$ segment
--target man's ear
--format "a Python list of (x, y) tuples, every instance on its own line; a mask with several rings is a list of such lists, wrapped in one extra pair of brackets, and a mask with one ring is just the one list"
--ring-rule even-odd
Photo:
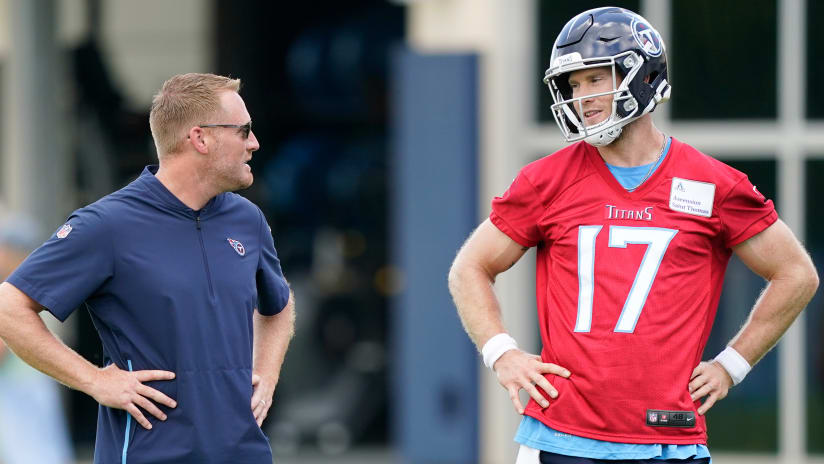
[(208, 147), (205, 140), (206, 134), (202, 127), (196, 126), (192, 126), (189, 130), (187, 134), (187, 142), (193, 146), (199, 153), (204, 154), (208, 153)]

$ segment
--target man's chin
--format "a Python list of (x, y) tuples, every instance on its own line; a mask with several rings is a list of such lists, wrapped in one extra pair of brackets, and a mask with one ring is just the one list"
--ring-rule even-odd
[(253, 182), (253, 177), (251, 173), (246, 173), (248, 174), (244, 176), (236, 182), (235, 182), (225, 191), (229, 191), (233, 192), (237, 191), (244, 190), (252, 186)]
[(597, 127), (609, 118), (605, 116), (605, 118), (597, 120), (587, 121), (585, 123), (585, 127), (588, 129), (599, 128)]
[(243, 190), (248, 188), (252, 186), (254, 180), (252, 174), (248, 174), (248, 179), (245, 179), (239, 183), (239, 188), (235, 189), (238, 190)]

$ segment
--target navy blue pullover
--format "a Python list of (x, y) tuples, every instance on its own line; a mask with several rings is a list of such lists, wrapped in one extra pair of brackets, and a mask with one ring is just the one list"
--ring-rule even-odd
[(256, 307), (262, 315), (275, 315), (285, 307), (289, 295), (269, 228), (261, 211), (245, 198), (229, 192), (218, 195), (197, 212), (184, 205), (155, 178), (156, 166), (149, 166), (136, 181), (86, 207), (75, 211), (64, 225), (10, 276), (7, 281), (42, 305), (62, 321), (85, 302), (102, 341), (106, 363), (114, 363), (123, 370), (167, 370), (177, 373), (174, 380), (147, 383), (178, 402), (176, 409), (158, 405), (169, 416), (163, 423), (146, 413), (154, 428), (146, 431), (123, 410), (99, 406), (95, 464), (194, 463), (272, 464), (270, 443), (256, 423), (250, 406), (252, 391), (253, 312)]

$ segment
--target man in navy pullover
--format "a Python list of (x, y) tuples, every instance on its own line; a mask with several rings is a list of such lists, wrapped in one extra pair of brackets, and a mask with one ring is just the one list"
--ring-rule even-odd
[[(94, 463), (195, 463), (272, 464), (271, 446), (260, 427), (269, 409), (285, 353), (294, 328), (294, 300), (282, 273), (271, 232), (259, 208), (233, 191), (249, 187), (254, 181), (248, 162), (260, 145), (251, 129), (251, 118), (239, 93), (240, 81), (210, 74), (188, 74), (171, 77), (154, 98), (150, 118), (160, 166), (148, 166), (133, 183), (76, 212), (0, 286), (0, 336), (21, 359), (68, 386), (87, 393), (100, 403)], [(45, 309), (62, 321), (85, 302), (103, 343), (106, 367), (98, 368), (59, 341), (45, 326), (37, 313)]]

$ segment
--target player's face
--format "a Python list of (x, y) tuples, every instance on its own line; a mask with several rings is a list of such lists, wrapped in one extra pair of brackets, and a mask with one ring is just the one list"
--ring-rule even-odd
[[(221, 191), (233, 191), (247, 188), (253, 184), (253, 176), (248, 162), (251, 160), (253, 152), (259, 149), (259, 143), (250, 127), (248, 133), (242, 128), (221, 128), (214, 134), (217, 141), (214, 152), (210, 154), (209, 175)], [(243, 125), (250, 122), (251, 118), (240, 95), (235, 92), (227, 91), (221, 93), (220, 98), (223, 110), (220, 123)]]
[[(586, 97), (581, 100), (583, 115), (579, 114), (585, 127), (592, 126), (603, 121), (609, 117), (612, 111), (613, 94), (589, 97), (586, 96), (613, 91), (622, 81), (621, 75), (616, 74), (613, 88), (613, 81), (612, 70), (610, 66), (585, 69), (570, 73), (568, 80), (572, 93), (572, 98)], [(581, 113), (581, 108), (577, 102), (573, 105), (576, 113)]]

